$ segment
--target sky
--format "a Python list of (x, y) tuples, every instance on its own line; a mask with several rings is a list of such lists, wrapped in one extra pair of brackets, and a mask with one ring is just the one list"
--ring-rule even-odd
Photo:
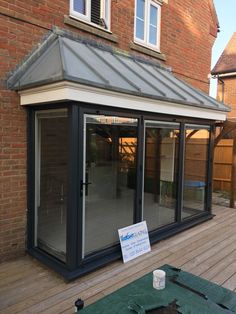
[[(234, 32), (236, 32), (236, 0), (214, 0), (214, 2), (219, 22), (220, 26), (220, 32), (219, 32), (212, 51), (212, 68), (213, 68), (220, 56), (231, 37)], [(217, 96), (216, 95), (216, 80), (211, 80), (211, 83), (210, 94), (213, 97)]]

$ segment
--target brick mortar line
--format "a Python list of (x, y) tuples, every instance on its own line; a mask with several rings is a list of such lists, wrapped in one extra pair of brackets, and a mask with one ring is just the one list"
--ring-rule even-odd
[(40, 23), (33, 22), (27, 19), (20, 17), (15, 16), (8, 13), (0, 12), (0, 15), (14, 19), (21, 22), (27, 23), (31, 25), (36, 26), (43, 29), (48, 30), (52, 30), (50, 27), (44, 26)]

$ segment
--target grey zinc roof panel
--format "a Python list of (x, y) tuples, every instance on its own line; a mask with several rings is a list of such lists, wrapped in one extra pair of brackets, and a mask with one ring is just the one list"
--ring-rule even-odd
[(150, 84), (138, 76), (133, 72), (130, 69), (127, 65), (123, 60), (124, 59), (128, 59), (115, 55), (116, 54), (105, 53), (105, 57), (107, 61), (115, 70), (116, 71), (122, 73), (123, 76), (129, 85), (132, 84), (136, 90), (136, 91), (141, 93), (144, 92), (152, 94), (156, 91), (152, 88)]
[(116, 78), (115, 80), (116, 74), (119, 78), (119, 80), (123, 80), (124, 86), (122, 83), (123, 87), (120, 86), (120, 88), (129, 89), (130, 87), (132, 91), (141, 92), (141, 88), (140, 84), (136, 84), (132, 77), (129, 75), (124, 67), (122, 68), (118, 61), (115, 54), (113, 54), (109, 52), (96, 49), (92, 48), (94, 53), (98, 56), (98, 58), (104, 62), (108, 65), (111, 72), (111, 74), (115, 74), (115, 76), (111, 75), (112, 78), (110, 82), (113, 87), (117, 87), (119, 86), (117, 83)]
[(110, 78), (110, 86), (123, 89), (127, 89), (127, 90), (139, 92), (140, 90), (140, 86), (138, 86), (132, 82), (128, 76), (124, 75), (124, 74), (119, 68), (115, 66), (114, 61), (114, 55), (109, 52), (96, 49), (90, 46), (87, 46), (89, 50), (91, 50), (93, 53), (97, 58), (97, 60), (101, 62), (103, 67), (106, 72), (103, 73), (106, 75)]
[[(103, 55), (105, 54), (104, 50), (102, 55), (98, 52), (99, 50), (88, 45), (83, 44), (64, 39), (62, 40), (66, 42), (67, 47), (69, 45), (78, 56), (78, 59), (80, 59), (80, 62), (86, 62), (87, 68), (93, 69), (93, 73), (89, 72), (91, 75), (87, 79), (92, 82), (96, 83), (97, 77), (98, 72), (102, 78), (103, 77), (105, 86), (113, 86), (117, 88), (123, 89), (127, 89), (133, 91), (138, 90), (135, 88), (124, 79), (121, 72), (113, 69), (113, 68), (106, 59)], [(81, 78), (81, 74), (80, 71), (76, 74)]]
[(183, 91), (182, 92), (185, 97), (187, 97), (188, 101), (193, 102), (198, 102), (203, 105), (206, 104), (210, 106), (210, 107), (219, 108), (228, 111), (227, 109), (228, 107), (223, 104), (224, 103), (219, 102), (213, 98), (204, 93), (199, 90), (194, 88), (190, 85), (183, 81), (177, 78), (173, 75), (169, 73), (162, 69), (158, 69), (156, 66), (152, 68), (163, 76), (165, 76), (179, 92)]
[(72, 38), (65, 34), (64, 36), (53, 34), (27, 60), (15, 72), (8, 80), (8, 87), (17, 90), (21, 90), (63, 80), (68, 80), (92, 86), (144, 97), (182, 104), (225, 111), (229, 111), (228, 107), (196, 89), (181, 80), (176, 78), (170, 71), (153, 62), (136, 58), (116, 52), (110, 48), (104, 47), (99, 47), (87, 42), (83, 42)]
[(194, 93), (189, 90), (189, 89), (181, 80), (177, 79), (172, 75), (170, 75), (161, 69), (156, 68), (158, 67), (154, 67), (153, 66), (152, 71), (157, 73), (155, 74), (167, 84), (173, 88), (187, 101), (192, 102), (192, 103), (197, 102), (201, 104), (202, 102)]
[[(175, 89), (184, 96), (187, 101), (191, 103), (198, 103), (199, 105), (203, 105), (204, 103), (203, 99), (200, 96), (200, 94), (198, 90), (196, 89), (191, 90), (190, 85), (186, 84), (182, 80), (178, 79), (172, 75), (168, 74), (160, 69), (154, 68), (154, 69), (158, 74), (158, 75), (164, 79), (165, 79), (173, 86), (175, 86)], [(210, 99), (210, 98), (208, 95), (207, 97)]]
[(62, 70), (61, 56), (60, 52), (60, 48), (57, 42), (53, 42), (48, 48), (47, 52), (47, 56), (46, 60), (44, 55), (40, 55), (35, 61), (24, 73), (15, 85), (16, 89), (23, 89), (26, 85), (37, 84), (40, 82), (46, 81), (49, 79), (53, 81), (61, 79), (63, 75)]
[(197, 100), (198, 99), (202, 104), (206, 104), (210, 107), (226, 109), (229, 108), (224, 105), (224, 104), (219, 102), (213, 98), (209, 96), (201, 91), (192, 87), (192, 86), (181, 80), (180, 80), (173, 76), (174, 81), (177, 87), (179, 86), (178, 83), (184, 88), (185, 88), (185, 91), (192, 94), (192, 97)]
[(164, 97), (175, 99), (180, 101), (184, 99), (180, 97), (180, 96), (176, 91), (176, 89), (173, 89), (168, 86), (168, 84), (164, 84), (166, 83), (156, 75), (155, 77), (151, 71), (152, 66), (140, 62), (134, 61), (136, 62), (130, 62), (132, 60), (129, 60), (130, 65), (131, 65), (136, 72), (141, 74), (142, 77), (153, 86), (156, 87), (156, 96), (162, 95)]
[(139, 68), (138, 63), (134, 62), (135, 61), (129, 58), (123, 58), (123, 61), (125, 65), (134, 76), (134, 82), (139, 85), (142, 93), (146, 94), (150, 93), (154, 96), (162, 97), (166, 97), (166, 93), (161, 88), (161, 86), (158, 86), (154, 81), (150, 79), (143, 70)]
[[(191, 98), (189, 99), (186, 94), (183, 90), (179, 90), (176, 85), (173, 84), (173, 81), (170, 80), (170, 77), (173, 77), (174, 79), (173, 75), (166, 71), (162, 71), (156, 68), (157, 67), (150, 66), (146, 64), (140, 64), (140, 65), (145, 71), (149, 73), (150, 76), (152, 76), (152, 79), (156, 80), (156, 84), (162, 84), (167, 91), (168, 91), (168, 95), (175, 95), (176, 98), (183, 101), (188, 101), (192, 102), (194, 100)], [(165, 75), (162, 74), (166, 73), (165, 74)]]
[[(63, 41), (62, 48), (63, 55), (62, 57), (64, 61), (64, 67), (65, 75), (66, 77), (75, 78), (79, 78), (80, 80), (89, 81), (91, 80), (91, 78), (99, 84), (107, 84), (108, 80), (101, 74), (95, 69), (94, 69), (92, 64), (87, 62), (87, 59), (82, 52), (82, 48), (81, 50), (80, 47), (75, 47)], [(80, 53), (78, 53), (78, 48), (79, 48)]]

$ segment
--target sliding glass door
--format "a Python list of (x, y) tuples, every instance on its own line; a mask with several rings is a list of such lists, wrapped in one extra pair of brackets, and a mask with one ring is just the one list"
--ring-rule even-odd
[(63, 107), (43, 109), (39, 106), (29, 108), (29, 130), (31, 135), (29, 139), (29, 174), (28, 249), (31, 254), (54, 266), (53, 267), (70, 278), (82, 274), (117, 258), (120, 253), (118, 229), (146, 220), (151, 241), (153, 243), (211, 217), (211, 190), (210, 181), (212, 174), (211, 161), (213, 141), (212, 126), (206, 121), (202, 125), (196, 120), (188, 118), (175, 118), (157, 114), (122, 111), (118, 112), (110, 108), (108, 112), (97, 106), (85, 106), (74, 102)]
[(84, 172), (82, 185), (83, 195), (83, 256), (110, 247), (118, 242), (118, 229), (124, 227), (133, 223), (134, 211), (134, 205), (136, 189), (136, 166), (137, 144), (137, 119), (133, 119), (115, 116), (95, 115), (84, 115)]
[(185, 128), (185, 142), (184, 163), (183, 202), (182, 218), (184, 219), (202, 212), (206, 209), (206, 201), (207, 175), (207, 170), (209, 159), (209, 146), (210, 128), (206, 126), (187, 124)]
[(154, 121), (145, 121), (145, 154), (144, 160), (145, 164), (144, 173), (143, 202), (143, 220), (147, 221), (148, 230), (151, 231), (163, 226), (176, 222), (177, 185), (178, 163), (179, 139), (179, 124), (170, 122), (170, 123)]

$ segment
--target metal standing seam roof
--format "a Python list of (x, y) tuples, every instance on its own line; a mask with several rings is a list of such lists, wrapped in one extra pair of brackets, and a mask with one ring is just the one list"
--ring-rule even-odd
[(231, 111), (228, 107), (177, 78), (167, 69), (161, 66), (156, 62), (151, 62), (120, 53), (111, 49), (107, 49), (74, 39), (64, 36), (59, 35), (54, 34), (41, 45), (9, 78), (7, 82), (8, 88), (19, 91), (48, 84), (67, 80), (73, 82), (127, 94), (155, 99), (187, 105), (211, 109), (219, 111)]

